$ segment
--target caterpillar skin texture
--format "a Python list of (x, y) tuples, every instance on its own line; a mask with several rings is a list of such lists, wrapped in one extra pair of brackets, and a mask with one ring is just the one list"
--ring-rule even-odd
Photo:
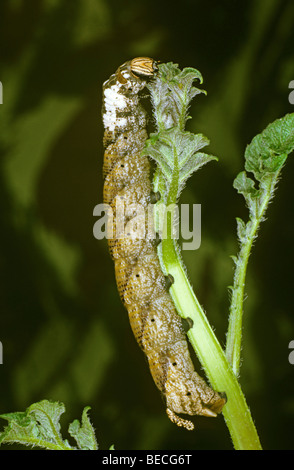
[(103, 120), (105, 129), (104, 138), (105, 152), (103, 170), (105, 180), (104, 187), (104, 202), (110, 206), (113, 212), (113, 221), (108, 226), (109, 234), (114, 230), (113, 238), (108, 238), (110, 252), (114, 262), (117, 286), (122, 300), (128, 312), (130, 323), (137, 341), (147, 357), (151, 373), (155, 383), (166, 399), (167, 413), (171, 421), (190, 430), (194, 428), (193, 423), (178, 416), (178, 413), (213, 417), (220, 413), (227, 399), (210, 388), (195, 371), (189, 354), (187, 341), (181, 320), (176, 311), (169, 293), (166, 289), (166, 279), (161, 270), (157, 253), (155, 240), (135, 238), (125, 234), (123, 238), (115, 238), (116, 218), (116, 202), (124, 203), (126, 221), (130, 222), (135, 215), (132, 207), (132, 203), (140, 203), (145, 212), (152, 201), (152, 191), (150, 177), (150, 164), (148, 158), (140, 155), (147, 138), (146, 123), (146, 114), (139, 101), (139, 92), (143, 90), (147, 80), (153, 76), (157, 69), (155, 61), (149, 58), (137, 58), (123, 64), (103, 85)]

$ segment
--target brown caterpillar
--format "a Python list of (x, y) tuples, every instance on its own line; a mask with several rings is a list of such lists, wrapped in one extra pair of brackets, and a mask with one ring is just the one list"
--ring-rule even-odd
[(176, 311), (166, 285), (166, 279), (161, 269), (156, 248), (156, 240), (146, 237), (137, 237), (128, 230), (124, 231), (123, 235), (118, 236), (116, 230), (120, 222), (117, 208), (119, 203), (124, 204), (125, 216), (124, 228), (138, 216), (137, 212), (134, 208), (134, 203), (139, 204), (147, 213), (147, 206), (154, 202), (150, 179), (150, 164), (148, 158), (140, 155), (147, 138), (146, 123), (146, 114), (139, 101), (139, 93), (157, 70), (156, 63), (152, 58), (139, 57), (125, 63), (103, 84), (103, 118), (105, 130), (104, 137), (105, 152), (103, 171), (105, 180), (104, 187), (104, 202), (111, 208), (113, 216), (108, 225), (107, 232), (110, 252), (115, 264), (116, 281), (121, 298), (128, 312), (131, 326), (137, 341), (147, 357), (151, 373), (155, 383), (166, 399), (167, 413), (171, 421), (190, 430), (194, 428), (193, 423), (178, 416), (177, 412), (192, 415), (196, 414), (213, 417), (220, 413), (226, 401), (224, 397), (210, 388), (195, 371), (189, 354), (187, 340), (181, 320)]

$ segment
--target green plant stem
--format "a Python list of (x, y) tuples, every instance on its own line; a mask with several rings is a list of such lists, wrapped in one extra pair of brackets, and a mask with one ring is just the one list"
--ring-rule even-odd
[(238, 258), (238, 262), (236, 266), (230, 309), (229, 325), (228, 329), (226, 347), (226, 356), (236, 376), (239, 376), (241, 351), (242, 333), (243, 307), (245, 282), (248, 263), (249, 258), (253, 242), (260, 222), (256, 219), (253, 224), (246, 243), (242, 245)]
[[(167, 225), (166, 238), (162, 239), (159, 249), (159, 256), (164, 272), (173, 276), (174, 282), (170, 289), (170, 292), (178, 312), (183, 318), (191, 318), (193, 322), (193, 327), (189, 329), (187, 334), (213, 388), (218, 391), (226, 393), (228, 400), (224, 408), (223, 412), (235, 449), (244, 450), (260, 450), (261, 446), (257, 432), (252, 419), (251, 414), (237, 379), (200, 305), (188, 280), (176, 241), (172, 237), (172, 215), (171, 219), (167, 219)], [(174, 203), (176, 179), (171, 184), (168, 196), (167, 205)], [(162, 183), (159, 179), (157, 182), (159, 189)]]
[(246, 227), (246, 237), (242, 242), (236, 264), (230, 309), (229, 323), (226, 346), (226, 356), (236, 376), (239, 376), (241, 349), (244, 294), (245, 282), (249, 257), (254, 240), (256, 237), (260, 224), (262, 221), (273, 193), (274, 188), (278, 179), (279, 173), (278, 173), (271, 179), (263, 190), (262, 204), (258, 208), (252, 216)]
[(219, 391), (225, 391), (228, 399), (227, 403), (224, 408), (223, 412), (235, 449), (245, 450), (254, 449), (261, 449), (259, 439), (247, 404), (236, 377), (226, 358), (224, 353), (210, 326), (204, 313), (188, 281), (180, 259), (179, 259), (172, 240), (171, 239), (162, 240), (162, 257), (164, 261), (166, 271), (173, 276), (175, 281), (170, 290), (173, 299), (179, 313), (185, 318), (190, 317), (193, 321), (193, 326), (187, 333), (193, 347), (200, 361), (213, 388)]

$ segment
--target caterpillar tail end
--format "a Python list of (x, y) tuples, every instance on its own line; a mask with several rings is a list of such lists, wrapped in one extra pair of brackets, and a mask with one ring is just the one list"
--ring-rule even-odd
[(167, 407), (166, 412), (170, 420), (175, 424), (180, 427), (184, 427), (186, 429), (191, 431), (194, 430), (194, 425), (191, 421), (187, 420), (184, 419), (180, 417), (171, 410), (168, 408)]

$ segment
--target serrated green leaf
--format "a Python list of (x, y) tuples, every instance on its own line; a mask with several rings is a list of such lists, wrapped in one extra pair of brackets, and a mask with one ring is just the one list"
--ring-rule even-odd
[[(18, 412), (5, 414), (0, 415), (0, 418), (7, 420), (8, 424), (0, 435), (0, 444), (5, 443), (11, 443), (15, 442), (20, 444), (29, 445), (32, 440), (38, 440), (38, 436), (39, 434), (37, 424), (24, 412)], [(34, 443), (30, 444), (34, 446)]]
[(193, 86), (193, 81), (198, 80), (202, 83), (202, 76), (199, 71), (193, 68), (189, 67), (180, 70), (178, 65), (171, 63), (160, 64), (158, 72), (148, 86), (151, 96), (151, 100), (155, 109), (157, 128), (161, 130), (176, 126), (183, 130), (186, 122), (189, 117), (187, 112), (190, 102), (197, 94), (206, 92)]
[(246, 225), (244, 221), (240, 218), (237, 217), (236, 219), (237, 223), (237, 232), (239, 240), (242, 242), (245, 240), (246, 236)]
[(264, 192), (260, 189), (256, 189), (255, 184), (253, 180), (247, 176), (245, 171), (238, 174), (233, 183), (233, 187), (238, 191), (238, 193), (243, 195), (247, 204), (251, 217), (256, 217), (258, 209), (260, 199), (261, 199)]
[[(60, 430), (60, 418), (66, 409), (62, 403), (43, 400), (33, 404), (24, 412), (19, 412), (4, 414), (0, 415), (0, 418), (7, 420), (8, 424), (0, 435), (0, 443), (17, 443), (32, 446), (37, 446), (48, 449), (55, 450), (72, 450), (77, 449), (69, 444), (67, 440), (63, 439)], [(69, 433), (76, 439), (79, 449), (98, 449), (94, 431), (87, 414), (91, 407), (86, 407), (83, 412), (81, 426), (77, 419), (69, 426)]]
[(285, 162), (288, 154), (294, 150), (294, 114), (289, 114), (279, 119), (268, 125), (264, 131), (253, 138), (252, 142), (247, 147), (245, 153), (245, 169), (253, 173), (255, 177), (259, 182), (266, 178), (268, 173), (275, 173), (279, 172)]
[(143, 155), (147, 155), (156, 161), (166, 181), (168, 187), (174, 177), (175, 172), (178, 172), (178, 191), (177, 198), (190, 175), (210, 161), (218, 159), (216, 157), (197, 151), (210, 143), (209, 140), (201, 134), (193, 134), (187, 131), (183, 132), (178, 127), (174, 127), (167, 130), (163, 131), (156, 135), (151, 135), (151, 138), (147, 141), (145, 149), (143, 151)]
[(277, 154), (289, 154), (294, 148), (294, 113), (288, 114), (281, 118), (268, 125), (266, 129), (262, 133), (264, 142), (267, 147)]
[(30, 406), (25, 412), (18, 412), (1, 415), (0, 417), (8, 421), (8, 425), (0, 436), (0, 442), (3, 443), (5, 442), (10, 443), (14, 442), (26, 445), (43, 447), (43, 448), (60, 450), (71, 449), (67, 441), (63, 441), (60, 432), (60, 427), (59, 422), (60, 416), (64, 411), (64, 405), (60, 403), (44, 400)]
[(286, 154), (282, 154), (278, 155), (273, 155), (266, 159), (263, 163), (263, 168), (265, 172), (271, 173), (275, 173), (279, 171), (282, 167), (284, 164), (286, 160), (288, 155)]
[(153, 136), (151, 133), (151, 138), (146, 142), (145, 147), (142, 152), (142, 154), (150, 157), (156, 162), (166, 181), (168, 181), (170, 176), (171, 170), (169, 162), (171, 158), (170, 153), (170, 146), (165, 144), (159, 141), (159, 136), (154, 134)]
[(65, 411), (65, 407), (63, 403), (55, 402), (51, 402), (47, 400), (43, 400), (39, 402), (32, 404), (28, 409), (28, 414), (34, 417), (35, 421), (39, 424), (39, 431), (41, 435), (47, 440), (51, 442), (62, 442), (62, 438), (60, 432), (60, 425), (59, 421), (61, 416)]
[(201, 152), (197, 152), (193, 155), (193, 159), (189, 159), (187, 163), (181, 168), (180, 173), (180, 189), (181, 191), (182, 187), (186, 182), (191, 175), (198, 170), (203, 166), (209, 162), (215, 160), (215, 161), (219, 160), (215, 156), (207, 154)]
[[(180, 70), (176, 63), (159, 64), (159, 70), (153, 80), (148, 85), (154, 110), (154, 115), (158, 130), (158, 134), (151, 134), (147, 141), (142, 154), (151, 157), (157, 164), (157, 175), (161, 181), (161, 191), (162, 201), (170, 203), (177, 200), (187, 180), (193, 173), (210, 161), (218, 159), (213, 156), (199, 151), (204, 147), (209, 144), (209, 140), (202, 134), (194, 134), (184, 130), (186, 121), (188, 117), (187, 111), (191, 101), (197, 94), (205, 92), (193, 86), (193, 81), (198, 80), (202, 83), (202, 77), (199, 71), (190, 67)], [(156, 187), (156, 177), (152, 184)]]
[(243, 171), (238, 174), (233, 183), (233, 187), (241, 194), (245, 197), (246, 200), (250, 198), (255, 198), (259, 197), (260, 193), (255, 187), (255, 183), (252, 179), (247, 176), (245, 171)]
[[(251, 142), (247, 147), (245, 153), (245, 171), (239, 173), (234, 181), (233, 186), (238, 192), (244, 196), (250, 211), (250, 217), (259, 218), (264, 213), (269, 202), (273, 195), (276, 184), (278, 180), (278, 176), (290, 152), (294, 149), (294, 114), (289, 114), (268, 125), (264, 131), (253, 138)], [(247, 176), (246, 171), (253, 173), (258, 184), (258, 188), (253, 180)]]
[(70, 435), (75, 438), (78, 445), (79, 449), (84, 450), (97, 450), (98, 446), (95, 435), (94, 429), (90, 421), (87, 413), (90, 409), (90, 407), (85, 407), (82, 414), (82, 425), (77, 419), (72, 422), (69, 426), (68, 430)]

